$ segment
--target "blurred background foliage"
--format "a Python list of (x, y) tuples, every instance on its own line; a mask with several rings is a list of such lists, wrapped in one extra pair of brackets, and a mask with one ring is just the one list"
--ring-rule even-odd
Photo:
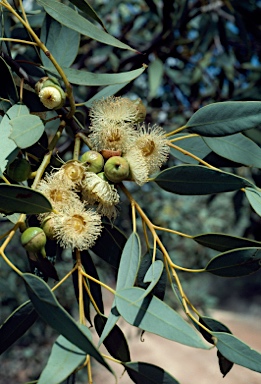
[[(193, 113), (201, 107), (210, 103), (231, 100), (260, 100), (261, 84), (261, 1), (256, 0), (212, 0), (133, 0), (129, 1), (91, 0), (91, 4), (103, 22), (108, 32), (138, 50), (140, 54), (122, 50), (82, 37), (80, 48), (73, 67), (96, 73), (115, 73), (133, 70), (141, 67), (144, 62), (149, 68), (138, 78), (120, 91), (117, 95), (124, 95), (133, 98), (140, 97), (147, 107), (146, 123), (159, 123), (167, 131), (183, 126)], [(155, 184), (147, 184), (141, 188), (132, 185), (128, 186), (145, 211), (155, 224), (193, 235), (206, 232), (219, 232), (261, 240), (261, 219), (252, 210), (240, 192), (201, 197), (179, 196), (162, 191)], [(252, 275), (237, 279), (228, 279), (200, 274), (183, 274), (184, 288), (194, 305), (205, 308), (218, 307), (243, 310), (246, 305), (255, 312), (261, 303), (260, 271)], [(32, 338), (37, 340), (37, 345), (51, 347), (50, 337), (54, 333), (39, 321), (17, 344), (17, 349), (10, 349), (6, 355), (11, 360), (18, 357), (19, 362), (16, 370), (21, 375), (11, 379), (23, 383), (22, 373), (25, 359), (34, 359), (36, 371), (28, 374), (33, 379), (40, 372), (48, 354), (35, 356), (35, 347), (27, 348), (27, 357), (23, 353), (19, 359), (19, 347), (28, 347)], [(204, 267), (209, 259), (214, 256), (213, 252), (189, 240), (164, 233), (162, 239), (175, 263), (186, 267), (197, 268)], [(27, 299), (21, 280), (1, 261), (0, 278), (1, 322), (18, 306)], [(31, 75), (41, 77), (43, 73), (36, 67), (32, 70), (28, 63), (40, 61), (34, 48), (16, 44), (10, 47), (12, 56), (26, 71), (29, 67)], [(226, 169), (255, 180), (256, 185), (261, 187), (261, 175), (258, 169), (247, 170), (216, 155), (208, 154), (207, 159), (210, 163)], [(57, 292), (58, 300), (72, 315), (77, 307), (72, 284), (66, 283)], [(119, 214), (115, 224), (128, 234), (131, 230), (130, 208), (123, 196)], [(10, 37), (28, 39), (26, 32), (18, 22), (4, 13), (5, 25), (9, 25)], [(76, 102), (84, 102), (93, 97), (100, 87), (74, 86)], [(19, 254), (14, 242), (8, 248), (11, 259), (23, 271), (29, 270), (25, 253)], [(61, 277), (71, 268), (71, 253), (65, 252), (58, 254), (56, 267)], [(116, 272), (97, 257), (95, 261), (102, 280), (109, 282), (114, 278)], [(72, 143), (69, 132), (59, 149), (59, 155), (64, 159), (70, 158)], [(32, 12), (29, 18), (31, 24), (40, 36), (43, 14)], [(260, 126), (246, 133), (255, 136), (255, 141), (261, 145)], [(40, 9), (35, 1), (23, 1), (29, 11)], [(88, 128), (88, 109), (82, 106), (81, 114)], [(180, 160), (171, 156), (167, 166), (179, 164)], [(3, 218), (1, 223), (2, 229), (9, 226), (8, 221)], [(10, 362), (4, 361), (8, 370)]]

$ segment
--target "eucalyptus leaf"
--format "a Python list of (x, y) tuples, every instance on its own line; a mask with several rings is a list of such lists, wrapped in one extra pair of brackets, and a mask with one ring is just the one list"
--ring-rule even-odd
[(226, 101), (207, 105), (195, 112), (189, 120), (186, 125), (190, 132), (212, 137), (229, 135), (256, 127), (260, 123), (261, 105), (261, 101)]
[[(76, 368), (83, 363), (86, 358), (86, 354), (80, 349), (70, 342), (63, 336), (59, 336), (55, 342), (52, 348), (51, 353), (48, 359), (47, 364), (39, 377), (38, 384), (59, 384), (69, 376)], [(89, 329), (83, 325), (79, 325), (80, 328), (87, 338), (91, 338), (91, 334)]]
[(158, 335), (171, 340), (187, 345), (198, 348), (208, 349), (197, 331), (193, 328), (175, 311), (165, 303), (154, 296), (140, 300), (144, 293), (144, 289), (134, 287), (132, 288), (127, 288), (117, 291), (116, 292), (116, 302), (117, 308), (122, 317), (129, 323), (141, 329)]
[(31, 302), (27, 301), (20, 306), (13, 312), (11, 314), (3, 323), (0, 328), (0, 338), (1, 342), (0, 347), (0, 355), (5, 351), (25, 333), (35, 322), (37, 320), (38, 316)]
[[(53, 19), (47, 14), (41, 29), (41, 33), (40, 38), (47, 48), (58, 62), (60, 66), (69, 67), (74, 61), (78, 53), (80, 41), (80, 33), (73, 30), (61, 24), (57, 21)], [(52, 65), (51, 62), (42, 50), (40, 50), (40, 55), (44, 66), (48, 67)]]
[(254, 371), (261, 372), (261, 353), (251, 348), (246, 344), (237, 338), (233, 335), (228, 333), (218, 332), (213, 332), (212, 334), (216, 339), (215, 344), (217, 348), (224, 357), (230, 361), (234, 363), (245, 367)]
[(116, 290), (119, 290), (124, 288), (131, 287), (134, 285), (138, 271), (140, 262), (141, 252), (141, 248), (139, 236), (135, 231), (130, 236), (125, 245), (123, 251), (119, 267), (117, 279)]
[[(129, 349), (128, 344), (124, 335), (120, 328), (115, 324), (113, 328), (112, 328), (110, 332), (104, 340), (103, 343), (106, 348), (111, 355), (113, 357), (121, 361), (125, 362), (130, 361), (130, 353)], [(107, 321), (107, 317), (97, 314), (94, 319), (95, 328), (100, 337), (101, 336)]]
[(87, 15), (86, 16), (91, 18), (97, 22), (102, 26), (105, 31), (106, 29), (102, 21), (90, 4), (85, 0), (71, 0), (69, 1), (77, 7), (77, 8), (83, 12), (83, 16)]
[(123, 364), (133, 382), (137, 384), (179, 384), (179, 382), (167, 372), (161, 368), (155, 365), (144, 362), (129, 362)]
[(41, 5), (49, 15), (62, 24), (69, 28), (93, 39), (108, 45), (111, 45), (119, 48), (124, 49), (130, 50), (136, 52), (136, 50), (125, 44), (120, 41), (103, 30), (94, 25), (85, 18), (79, 14), (71, 8), (60, 2), (56, 0), (37, 0), (37, 3)]
[(22, 276), (24, 280), (29, 298), (30, 298), (35, 309), (44, 321), (60, 334), (64, 336), (69, 341), (87, 354), (92, 356), (101, 364), (111, 372), (112, 372), (111, 368), (103, 358), (99, 351), (97, 350), (89, 339), (83, 332), (73, 319), (58, 302), (48, 285), (41, 279), (29, 273), (24, 273)]
[(247, 187), (246, 189), (245, 187), (245, 193), (248, 200), (254, 211), (260, 216), (261, 216), (261, 192), (259, 189), (255, 188), (251, 188)]
[[(103, 73), (96, 73), (90, 72), (83, 70), (79, 70), (72, 68), (62, 68), (69, 82), (73, 84), (87, 86), (104, 86), (109, 85), (124, 84), (124, 86), (142, 74), (146, 68), (145, 66), (138, 69), (126, 72), (109, 74)], [(47, 67), (46, 70), (52, 73), (56, 74), (56, 72), (50, 68)]]
[(241, 248), (239, 249), (231, 250), (218, 255), (209, 261), (205, 269), (206, 271), (211, 273), (215, 275), (226, 277), (235, 277), (248, 275), (255, 272), (261, 268), (261, 248)]
[[(204, 141), (202, 137), (198, 136), (187, 135), (181, 134), (177, 134), (172, 138), (179, 138), (184, 137), (183, 141), (182, 139), (172, 143), (177, 147), (180, 148), (200, 158), (201, 159), (205, 158), (211, 151), (211, 150)], [(198, 164), (198, 160), (197, 160), (190, 156), (183, 153), (177, 149), (171, 147), (170, 150), (171, 155), (182, 161), (186, 163), (194, 164)]]
[(6, 214), (14, 213), (37, 214), (47, 212), (51, 212), (52, 208), (51, 204), (47, 198), (41, 193), (30, 188), (24, 186), (8, 184), (0, 184), (0, 211)]
[(179, 165), (167, 169), (161, 172), (155, 177), (154, 181), (163, 189), (170, 192), (183, 195), (200, 195), (232, 191), (253, 185), (248, 180), (227, 172), (211, 169), (207, 167), (199, 165)]
[(193, 240), (202, 245), (218, 251), (222, 252), (237, 248), (254, 247), (252, 248), (261, 247), (261, 242), (250, 239), (228, 235), (221, 233), (206, 233), (204, 234), (194, 235), (192, 238)]
[(218, 155), (233, 161), (250, 167), (254, 167), (261, 168), (261, 148), (255, 143), (251, 140), (240, 133), (239, 133), (228, 136), (216, 137), (207, 137), (203, 138), (206, 144)]
[(24, 115), (21, 115), (9, 121), (12, 127), (12, 131), (10, 137), (15, 143), (17, 147), (22, 148), (26, 148), (36, 143), (41, 137), (44, 131), (44, 126), (41, 119), (38, 116), (25, 113)]
[(149, 91), (148, 98), (151, 99), (155, 97), (156, 97), (158, 89), (162, 82), (162, 79), (164, 71), (164, 67), (162, 61), (158, 58), (157, 58), (149, 65), (148, 70), (148, 75)]

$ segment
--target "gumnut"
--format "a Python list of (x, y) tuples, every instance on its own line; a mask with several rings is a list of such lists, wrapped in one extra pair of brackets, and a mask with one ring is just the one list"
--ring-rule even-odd
[(48, 239), (53, 240), (55, 240), (54, 231), (53, 218), (48, 216), (48, 217), (45, 218), (41, 225), (41, 227)]
[(34, 252), (41, 253), (42, 257), (46, 257), (45, 248), (46, 240), (47, 242), (46, 236), (42, 228), (36, 227), (31, 227), (29, 228), (28, 228), (22, 233), (21, 238), (21, 243), (25, 249), (29, 252)]
[(61, 108), (64, 104), (66, 99), (66, 95), (59, 83), (55, 78), (44, 77), (36, 83), (35, 89), (39, 96), (40, 100), (46, 108), (51, 109), (57, 109)]
[(122, 157), (118, 156), (114, 156), (109, 158), (105, 164), (104, 169), (105, 176), (113, 183), (117, 183), (127, 179), (129, 175), (130, 169), (128, 161)]
[(16, 159), (8, 166), (7, 171), (7, 175), (13, 180), (20, 182), (27, 180), (31, 173), (31, 166), (27, 159), (21, 158), (22, 159), (18, 158), (20, 159)]
[(87, 171), (90, 172), (98, 173), (102, 171), (104, 164), (104, 159), (102, 155), (99, 152), (90, 150), (86, 152), (81, 156), (80, 161), (85, 164), (84, 165)]

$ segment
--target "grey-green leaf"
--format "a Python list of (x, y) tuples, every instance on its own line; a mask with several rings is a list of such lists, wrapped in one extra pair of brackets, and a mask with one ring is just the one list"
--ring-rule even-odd
[(165, 303), (154, 296), (140, 300), (144, 293), (144, 289), (134, 287), (120, 290), (116, 292), (116, 301), (117, 309), (125, 320), (131, 324), (141, 329), (158, 335), (171, 340), (187, 345), (198, 348), (208, 349), (198, 332), (193, 328), (175, 311)]
[(12, 131), (10, 137), (15, 143), (17, 147), (22, 148), (26, 148), (34, 144), (39, 140), (42, 135), (44, 131), (44, 126), (41, 119), (37, 116), (26, 113), (23, 115), (21, 115), (9, 121), (12, 127)]
[(7, 214), (14, 213), (37, 214), (47, 212), (51, 212), (52, 208), (51, 204), (47, 198), (43, 194), (28, 187), (8, 184), (0, 184), (0, 211)]
[(64, 336), (69, 341), (86, 353), (94, 357), (102, 365), (112, 372), (111, 368), (103, 358), (99, 351), (97, 350), (89, 339), (82, 331), (71, 316), (69, 315), (59, 303), (47, 284), (41, 279), (29, 273), (24, 273), (22, 276), (26, 284), (27, 293), (33, 304), (35, 309), (42, 318), (48, 324), (60, 334)]
[(221, 102), (212, 104), (205, 106), (194, 113), (187, 123), (186, 126), (190, 132), (197, 133), (204, 136), (209, 136), (213, 137), (218, 136), (224, 136), (229, 135), (249, 129), (253, 128), (260, 124), (261, 102), (257, 101), (229, 101), (225, 102)]
[[(58, 62), (60, 66), (69, 67), (74, 61), (78, 53), (79, 46), (80, 40), (80, 33), (73, 30), (65, 26), (53, 19), (47, 14), (41, 29), (41, 39), (47, 48)], [(51, 62), (41, 49), (40, 54), (44, 66), (48, 67), (52, 66)]]
[[(184, 136), (188, 138), (181, 140), (176, 141), (178, 142), (173, 142), (174, 145), (186, 151), (191, 153), (196, 156), (202, 159), (208, 155), (211, 151), (211, 149), (207, 146), (202, 137), (198, 136), (195, 137), (191, 135), (177, 134), (173, 137), (175, 138), (184, 137)], [(183, 153), (177, 149), (175, 149), (171, 147), (170, 149), (171, 155), (186, 163), (195, 164), (199, 163), (198, 162), (198, 161), (192, 157)]]
[(234, 363), (245, 367), (254, 371), (261, 372), (261, 353), (253, 349), (233, 335), (228, 333), (218, 332), (213, 332), (213, 335), (216, 339), (215, 345), (224, 357)]
[(134, 285), (138, 271), (140, 262), (141, 253), (141, 249), (139, 237), (137, 233), (133, 232), (130, 236), (125, 245), (123, 251), (119, 267), (117, 279), (116, 290), (119, 290), (124, 288), (131, 287)]
[(261, 248), (241, 248), (239, 249), (231, 250), (218, 255), (211, 260), (210, 260), (205, 269), (206, 271), (211, 273), (217, 275), (225, 277), (233, 277), (244, 276), (255, 272), (260, 269), (261, 265)]
[(196, 165), (179, 165), (167, 169), (159, 173), (154, 180), (162, 189), (174, 193), (184, 195), (200, 195), (223, 192), (238, 190), (244, 187), (251, 186), (253, 185), (247, 180), (231, 173), (208, 168), (204, 166)]
[(247, 187), (246, 189), (245, 187), (245, 193), (248, 200), (254, 211), (260, 216), (261, 216), (261, 192), (259, 189), (255, 188), (251, 188)]
[[(98, 73), (88, 72), (83, 70), (79, 70), (72, 68), (68, 68), (62, 67), (63, 70), (69, 82), (73, 84), (87, 86), (100, 86), (120, 84), (124, 84), (124, 87), (128, 83), (136, 78), (142, 74), (146, 68), (142, 67), (138, 69), (126, 72), (109, 74), (103, 73)], [(50, 68), (46, 68), (46, 70), (55, 74), (56, 72)]]
[[(69, 376), (78, 366), (84, 362), (86, 355), (83, 351), (70, 342), (63, 336), (59, 336), (55, 342), (52, 348), (47, 364), (42, 372), (38, 381), (38, 384), (59, 384)], [(89, 329), (85, 326), (81, 325), (79, 327), (86, 336), (86, 337), (91, 338), (91, 334)]]
[(217, 154), (232, 161), (248, 166), (253, 167), (261, 168), (261, 148), (255, 143), (251, 140), (240, 133), (231, 135), (219, 137), (205, 137), (203, 138), (206, 144)]
[(124, 49), (130, 50), (136, 52), (136, 50), (125, 44), (120, 41), (103, 30), (94, 25), (82, 16), (78, 14), (75, 10), (56, 0), (36, 0), (44, 8), (46, 12), (56, 20), (67, 27), (82, 34), (105, 44), (114, 46), (119, 48)]

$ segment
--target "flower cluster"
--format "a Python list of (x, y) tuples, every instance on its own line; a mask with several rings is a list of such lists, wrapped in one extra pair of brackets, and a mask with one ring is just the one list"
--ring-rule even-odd
[(57, 171), (53, 171), (51, 175), (47, 175), (38, 185), (38, 190), (44, 194), (51, 202), (54, 209), (52, 213), (39, 215), (42, 227), (49, 238), (55, 239), (65, 248), (70, 247), (82, 250), (92, 247), (102, 231), (101, 218), (105, 216), (112, 220), (116, 218), (120, 197), (115, 185), (124, 180), (133, 180), (140, 186), (147, 181), (150, 175), (158, 171), (160, 167), (167, 159), (169, 152), (169, 147), (163, 129), (155, 125), (147, 127), (143, 123), (146, 113), (145, 108), (140, 100), (132, 101), (126, 98), (116, 97), (110, 97), (106, 99), (94, 102), (90, 112), (91, 125), (89, 139), (92, 149), (82, 155), (80, 161), (71, 160), (66, 163)]
[(145, 184), (151, 174), (157, 172), (163, 163), (167, 160), (169, 152), (169, 148), (165, 134), (163, 129), (156, 125), (146, 127), (143, 122), (145, 118), (146, 112), (145, 108), (140, 99), (133, 101), (126, 98), (116, 97), (111, 96), (105, 99), (94, 102), (90, 111), (91, 127), (90, 141), (94, 149), (102, 153), (105, 151), (114, 151), (127, 161), (130, 169), (129, 174), (129, 179), (133, 180), (139, 185)]

